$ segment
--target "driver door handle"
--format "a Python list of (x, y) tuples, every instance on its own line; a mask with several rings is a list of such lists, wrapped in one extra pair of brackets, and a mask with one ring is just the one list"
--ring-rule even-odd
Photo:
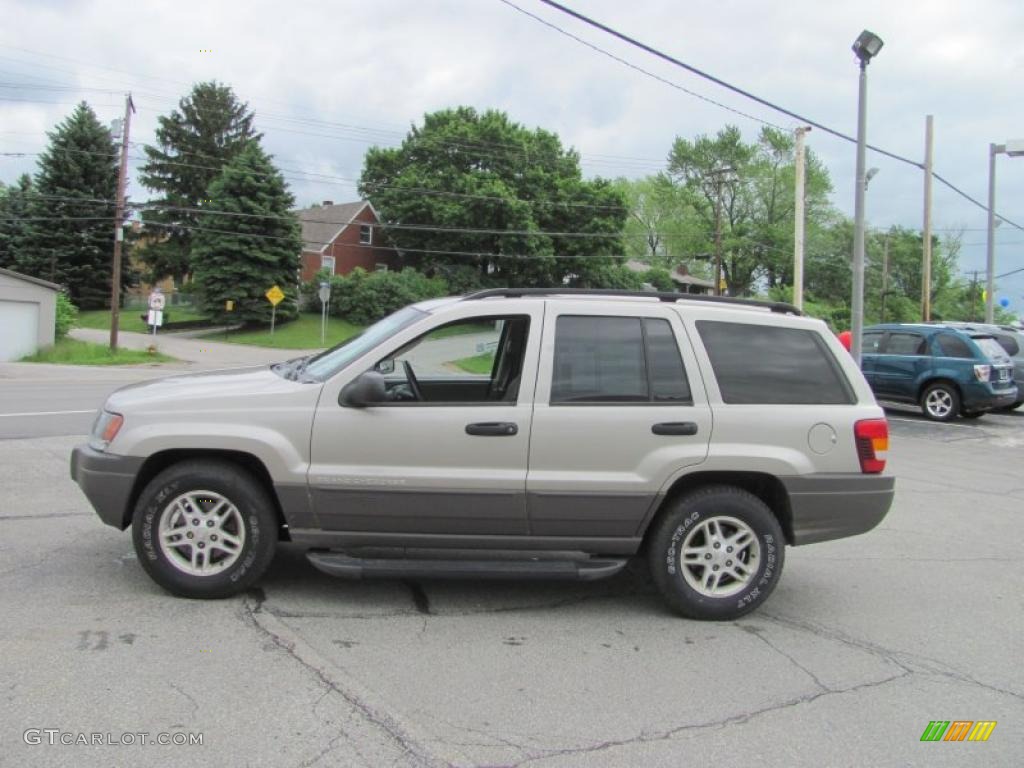
[(481, 422), (466, 425), (465, 430), (468, 435), (475, 436), (515, 436), (518, 432), (518, 428), (517, 424), (510, 422)]
[(652, 433), (656, 435), (678, 435), (689, 436), (696, 435), (698, 431), (698, 425), (694, 422), (665, 422), (654, 424), (651, 428)]

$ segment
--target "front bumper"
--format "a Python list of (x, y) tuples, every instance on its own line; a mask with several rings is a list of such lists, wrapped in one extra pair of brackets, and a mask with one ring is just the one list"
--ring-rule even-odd
[(814, 474), (780, 478), (789, 496), (794, 545), (814, 543), (852, 536), (867, 532), (877, 526), (889, 511), (895, 494), (895, 478), (887, 475), (857, 474)]
[(145, 458), (105, 454), (86, 445), (79, 445), (72, 450), (70, 468), (71, 476), (83, 491), (102, 521), (121, 530), (125, 529), (130, 522), (131, 516), (128, 503), (138, 472)]

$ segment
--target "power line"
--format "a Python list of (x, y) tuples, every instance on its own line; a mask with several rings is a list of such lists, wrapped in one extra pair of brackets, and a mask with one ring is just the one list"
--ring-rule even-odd
[[(582, 22), (667, 62), (780, 113), (817, 128), (828, 134), (851, 143), (856, 143), (856, 138), (781, 106), (721, 79), (565, 6), (553, 0), (539, 0), (543, 3)], [(868, 143), (867, 148), (877, 153), (924, 171), (924, 164)], [(986, 211), (988, 207), (934, 171), (932, 177), (965, 199)], [(995, 216), (1018, 229), (1024, 230), (1023, 226), (995, 212)], [(500, 1), (533, 18), (537, 18), (507, 0)], [(537, 19), (574, 39), (578, 38), (552, 24)], [(586, 44), (592, 48), (596, 46)]]
[(632, 63), (575, 35), (507, 0), (498, 0), (504, 4), (561, 34), (619, 63), (691, 96), (761, 124), (784, 130), (782, 127), (763, 119), (724, 104), (702, 94), (695, 92)]

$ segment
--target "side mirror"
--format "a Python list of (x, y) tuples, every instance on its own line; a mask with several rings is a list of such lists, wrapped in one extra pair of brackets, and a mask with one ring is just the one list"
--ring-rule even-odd
[(385, 379), (380, 373), (373, 371), (368, 371), (363, 373), (344, 387), (341, 391), (339, 397), (339, 404), (346, 407), (361, 408), (386, 401)]
[(376, 366), (375, 370), (380, 373), (385, 374), (392, 374), (395, 370), (395, 363), (394, 359), (388, 359), (382, 361)]

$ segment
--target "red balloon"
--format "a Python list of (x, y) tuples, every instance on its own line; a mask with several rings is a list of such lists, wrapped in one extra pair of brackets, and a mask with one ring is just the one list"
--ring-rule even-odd
[(847, 351), (851, 351), (852, 339), (852, 332), (847, 330), (848, 331), (843, 331), (838, 334), (838, 338), (839, 340)]

